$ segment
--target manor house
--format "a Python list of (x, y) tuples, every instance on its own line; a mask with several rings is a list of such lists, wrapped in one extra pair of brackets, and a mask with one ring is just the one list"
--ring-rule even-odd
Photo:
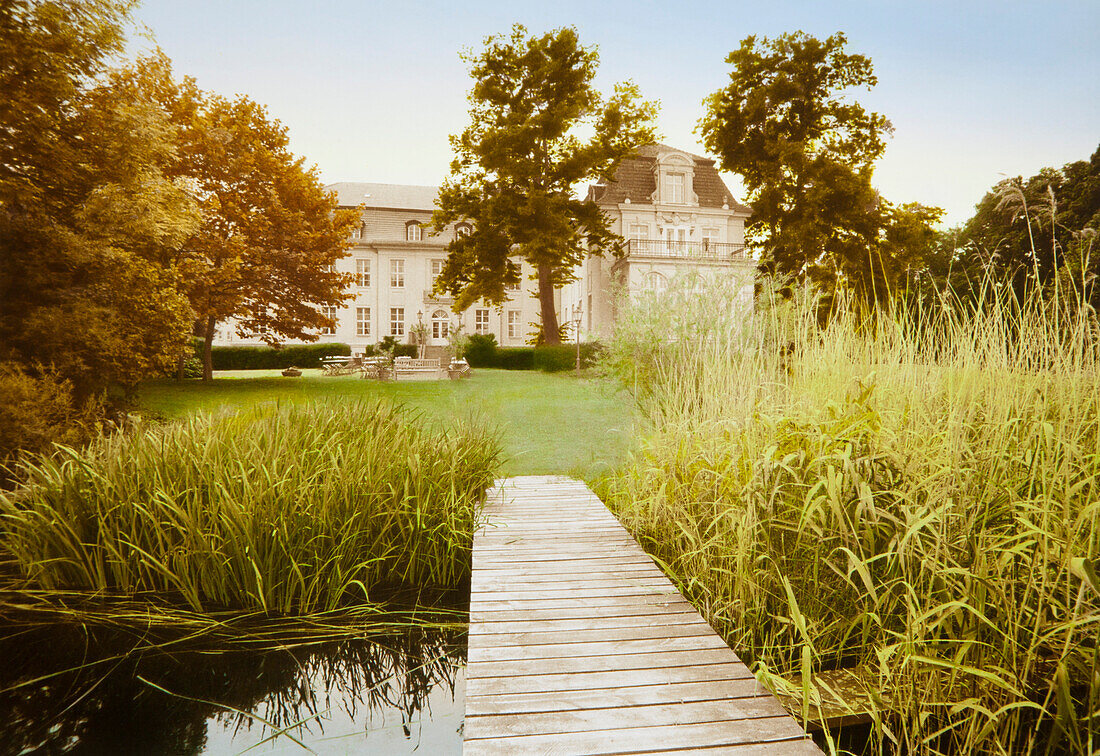
[[(558, 322), (575, 324), (579, 320), (582, 339), (606, 337), (610, 333), (617, 291), (663, 290), (671, 279), (687, 270), (743, 277), (747, 307), (751, 307), (754, 262), (744, 254), (744, 222), (752, 210), (736, 201), (710, 159), (659, 144), (645, 146), (620, 165), (613, 181), (589, 187), (588, 195), (611, 220), (611, 229), (627, 239), (623, 256), (614, 259), (593, 255), (576, 269), (577, 280), (556, 292)], [(453, 299), (432, 293), (446, 255), (446, 245), (457, 235), (470, 232), (468, 224), (458, 223), (433, 236), (428, 230), (438, 187), (345, 182), (329, 185), (342, 208), (361, 208), (361, 223), (353, 230), (350, 251), (335, 267), (354, 276), (353, 299), (326, 312), (336, 326), (320, 333), (320, 342), (348, 343), (355, 354), (389, 336), (408, 343), (413, 326), (426, 326), (429, 346), (445, 346), (449, 332), (460, 325), (466, 333), (493, 334), (501, 346), (524, 346), (541, 321), (532, 266), (522, 263), (522, 283), (499, 308), (480, 302), (460, 313), (452, 312)], [(258, 338), (238, 335), (232, 323), (220, 324), (216, 344), (259, 344)]]

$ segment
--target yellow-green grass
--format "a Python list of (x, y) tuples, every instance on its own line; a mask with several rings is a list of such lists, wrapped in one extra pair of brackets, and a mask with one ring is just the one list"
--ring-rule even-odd
[(472, 534), (485, 491), (499, 473), (499, 446), (493, 432), (477, 422), (458, 421), (446, 428), (435, 427), (387, 400), (347, 400), (256, 406), (239, 411), (199, 412), (168, 424), (102, 438), (83, 451), (60, 449), (55, 455), (26, 463), (17, 489), (0, 492), (0, 559), (13, 563), (29, 588), (62, 593), (76, 589), (129, 596), (146, 592), (178, 600), (196, 612), (229, 608), (272, 615), (305, 615), (378, 600), (378, 592), (394, 588), (443, 589), (459, 586), (469, 575)]
[(751, 325), (737, 317), (736, 290), (718, 285), (706, 290), (671, 289), (662, 300), (641, 300), (626, 314), (611, 345), (611, 363), (636, 395), (653, 428), (618, 471), (594, 482), (624, 523), (663, 564), (692, 601), (766, 680), (801, 701), (800, 714), (813, 712), (827, 671), (854, 668), (867, 689), (853, 704), (871, 716), (875, 740), (909, 753), (1091, 753), (1100, 746), (1100, 580), (1100, 337), (1091, 311), (992, 296), (978, 306), (877, 314), (867, 321), (839, 314), (826, 332), (818, 330), (814, 302), (759, 309)]
[(181, 383), (167, 379), (146, 382), (139, 387), (136, 398), (138, 410), (167, 419), (181, 418), (199, 410), (225, 407), (233, 409), (322, 398), (338, 401), (384, 397), (418, 410), (434, 421), (448, 422), (457, 417), (477, 416), (499, 432), (503, 451), (503, 475), (569, 474), (581, 477), (594, 475), (619, 462), (632, 436), (634, 411), (630, 398), (596, 379), (569, 374), (477, 369), (472, 377), (464, 380), (381, 382), (350, 376), (322, 376), (319, 370), (306, 370), (301, 378), (283, 378), (278, 371), (220, 371), (210, 383), (192, 380)]

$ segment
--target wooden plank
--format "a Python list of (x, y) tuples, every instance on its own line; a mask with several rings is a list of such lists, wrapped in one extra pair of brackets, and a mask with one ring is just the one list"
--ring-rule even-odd
[(753, 755), (777, 753), (820, 753), (775, 697), (768, 693), (586, 486), (555, 475), (499, 481), (484, 511), (484, 525), (475, 533), (471, 583), (464, 753), (650, 753), (667, 747)]
[(609, 657), (621, 654), (644, 654), (660, 651), (707, 650), (728, 650), (728, 646), (713, 633), (709, 635), (694, 635), (626, 640), (549, 643), (531, 643), (524, 645), (476, 646), (468, 649), (468, 662), (517, 660), (522, 659), (557, 659), (578, 656), (586, 657), (597, 656)]
[(463, 752), (468, 755), (509, 753), (519, 756), (525, 754), (614, 754), (651, 749), (655, 744), (674, 743), (681, 748), (763, 742), (804, 738), (805, 734), (792, 717), (784, 716), (746, 719), (733, 723), (724, 722), (689, 723), (648, 727), (644, 726), (608, 729), (589, 732), (554, 732), (547, 734), (466, 739)]
[(650, 727), (664, 725), (729, 722), (754, 718), (786, 716), (786, 712), (774, 698), (761, 696), (756, 698), (667, 703), (566, 711), (479, 715), (466, 714), (464, 728), (465, 737), (472, 739), (491, 737), (596, 731), (636, 727), (640, 724)]
[(706, 682), (753, 679), (751, 672), (741, 663), (728, 663), (643, 670), (622, 670), (546, 675), (541, 677), (523, 676), (488, 677), (478, 676), (466, 679), (466, 696), (497, 694), (611, 689), (640, 686), (662, 685), (685, 682)]
[(557, 691), (479, 695), (466, 694), (466, 711), (467, 715), (559, 711), (667, 703), (671, 701), (723, 701), (742, 698), (765, 697), (772, 698), (770, 692), (753, 677), (743, 679), (696, 682), (680, 682), (657, 685), (646, 685), (606, 689)]

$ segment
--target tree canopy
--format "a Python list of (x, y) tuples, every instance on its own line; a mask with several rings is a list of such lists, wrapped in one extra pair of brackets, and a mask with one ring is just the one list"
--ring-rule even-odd
[(615, 250), (619, 241), (595, 203), (574, 198), (576, 185), (594, 179), (610, 179), (620, 161), (639, 146), (654, 140), (652, 122), (657, 106), (641, 99), (635, 84), (619, 83), (605, 99), (592, 85), (599, 59), (595, 49), (581, 46), (574, 28), (564, 28), (533, 37), (518, 23), (509, 35), (489, 36), (481, 53), (464, 53), (474, 84), (469, 94), (470, 126), (450, 140), (455, 154), (450, 175), (441, 189), (433, 222), (437, 232), (455, 221), (468, 220), (473, 232), (453, 241), (437, 285), (454, 296), (457, 311), (481, 299), (496, 305), (507, 299), (507, 287), (521, 284), (518, 258), (528, 261), (536, 271), (542, 330), (548, 343), (560, 341), (553, 289), (573, 279), (572, 269), (588, 254)]
[(168, 175), (175, 157), (174, 130), (158, 104), (141, 93), (116, 87), (103, 75), (122, 45), (128, 3), (15, 2), (6, 4), (0, 18), (0, 170), (0, 358), (30, 368), (51, 368), (73, 385), (80, 396), (94, 393), (111, 383), (132, 383), (171, 364), (187, 341), (192, 314), (172, 269), (161, 264), (167, 252), (178, 247), (198, 226), (197, 206), (183, 186)]
[(846, 286), (865, 299), (879, 299), (898, 286), (914, 259), (910, 243), (924, 244), (940, 210), (913, 204), (897, 207), (885, 201), (871, 185), (874, 162), (881, 156), (892, 127), (883, 115), (869, 111), (845, 96), (854, 87), (873, 87), (877, 82), (869, 57), (845, 52), (846, 37), (840, 32), (823, 41), (799, 31), (771, 39), (749, 36), (726, 59), (733, 67), (728, 85), (708, 97), (700, 129), (708, 150), (719, 157), (720, 167), (742, 175), (753, 212), (746, 229), (749, 241), (762, 249), (762, 267), (769, 273), (811, 280), (827, 291)]

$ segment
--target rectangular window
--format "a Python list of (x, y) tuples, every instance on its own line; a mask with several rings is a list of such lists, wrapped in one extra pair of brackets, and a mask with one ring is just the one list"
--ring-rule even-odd
[(371, 312), (369, 307), (356, 307), (356, 336), (371, 336)]
[(332, 306), (322, 306), (321, 311), (322, 315), (333, 321), (333, 326), (329, 327), (326, 326), (321, 328), (321, 335), (335, 335), (336, 317), (336, 307)]
[(475, 309), (475, 333), (480, 334), (488, 334), (490, 326), (490, 309)]
[(649, 238), (649, 223), (644, 224), (631, 224), (629, 227), (629, 235), (631, 239), (638, 240), (645, 240)]
[(404, 288), (405, 282), (405, 270), (404, 259), (391, 259), (391, 288)]
[(362, 288), (369, 287), (371, 283), (371, 263), (370, 259), (357, 258), (356, 263), (356, 285)]
[(395, 336), (403, 336), (405, 332), (404, 307), (392, 307), (390, 310), (391, 317), (390, 330), (390, 335)]
[(665, 198), (666, 202), (682, 204), (684, 201), (684, 174), (666, 174), (666, 189)]
[(508, 310), (508, 334), (509, 338), (520, 338), (520, 311), (516, 310)]
[(720, 232), (718, 228), (714, 227), (704, 227), (702, 230), (702, 238), (705, 244), (716, 243), (719, 241), (719, 236)]
[(351, 232), (351, 240), (357, 241), (361, 239), (362, 235), (362, 226), (361, 224), (354, 227)]
[(440, 259), (432, 259), (430, 262), (430, 287), (434, 288), (436, 279), (442, 272), (444, 261)]

